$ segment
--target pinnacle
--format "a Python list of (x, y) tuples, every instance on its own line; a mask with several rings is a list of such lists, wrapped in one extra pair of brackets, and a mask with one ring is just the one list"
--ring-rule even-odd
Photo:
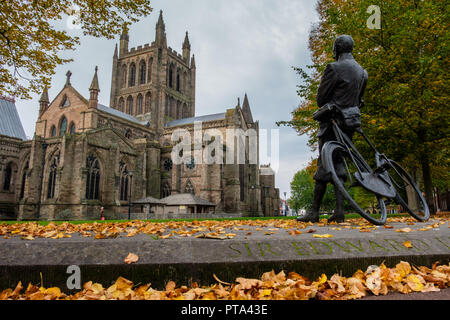
[(90, 91), (97, 90), (95, 91), (100, 91), (99, 87), (98, 78), (97, 71), (98, 73), (98, 67), (96, 66), (95, 68), (95, 72), (91, 85), (89, 89)]
[(48, 89), (46, 85), (41, 96), (39, 102), (44, 103), (49, 103)]

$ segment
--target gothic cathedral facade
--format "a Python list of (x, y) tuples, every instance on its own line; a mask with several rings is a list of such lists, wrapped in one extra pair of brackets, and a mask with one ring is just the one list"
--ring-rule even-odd
[[(238, 213), (244, 216), (273, 216), (279, 213), (279, 191), (275, 188), (274, 173), (265, 166), (260, 166), (256, 147), (256, 161), (251, 162), (251, 146), (245, 145), (243, 162), (204, 163), (193, 156), (181, 163), (173, 162), (173, 153), (176, 143), (172, 138), (177, 130), (184, 130), (195, 142), (196, 128), (200, 122), (203, 130), (211, 130), (223, 136), (230, 132), (254, 130), (257, 146), (259, 142), (259, 123), (253, 119), (247, 94), (241, 104), (214, 115), (195, 116), (195, 103), (196, 65), (187, 32), (180, 54), (168, 47), (162, 11), (156, 26), (156, 37), (153, 43), (128, 49), (129, 37), (126, 29), (121, 35), (119, 48), (115, 48), (113, 59), (110, 102), (108, 107), (98, 102), (100, 87), (96, 68), (89, 90), (89, 98), (84, 97), (72, 86), (70, 70), (65, 85), (51, 102), (46, 89), (40, 99), (39, 114), (33, 139), (26, 139), (13, 100), (0, 96), (0, 107), (11, 113), (12, 117), (3, 117), (0, 123), (0, 219), (41, 220), (94, 220), (99, 218), (100, 209), (104, 208), (105, 218), (124, 219), (130, 205), (149, 198), (163, 201), (173, 195), (192, 194), (198, 200), (215, 206), (215, 213)], [(208, 150), (208, 142), (203, 141), (196, 147), (201, 155)], [(224, 159), (231, 149), (225, 143), (223, 149)], [(1, 131), (4, 127), (22, 130)]]

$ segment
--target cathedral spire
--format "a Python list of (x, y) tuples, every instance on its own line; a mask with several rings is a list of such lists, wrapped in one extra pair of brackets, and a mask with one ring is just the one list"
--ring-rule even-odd
[(155, 41), (157, 45), (161, 47), (166, 45), (166, 41), (165, 24), (163, 18), (163, 12), (161, 9), (158, 21), (156, 25), (156, 34)]
[(183, 59), (189, 63), (190, 55), (191, 46), (190, 43), (188, 33), (186, 30), (185, 40), (184, 38), (183, 47)]
[(122, 33), (120, 37), (120, 55), (121, 55), (128, 52), (129, 37), (128, 32), (128, 25), (125, 23), (123, 27), (123, 29)]
[(99, 87), (98, 78), (97, 71), (98, 73), (98, 68), (96, 65), (95, 69), (95, 73), (89, 89), (90, 93), (89, 106), (89, 108), (97, 108), (98, 104), (98, 94), (100, 91)]
[(117, 42), (115, 46), (114, 54), (113, 58), (116, 59), (118, 58), (118, 49)]
[(191, 61), (191, 68), (196, 68), (195, 59), (195, 55), (193, 55)]
[(245, 121), (246, 119), (247, 124), (250, 124), (254, 122), (253, 119), (249, 103), (247, 93), (245, 93), (245, 95), (243, 103), (242, 110), (244, 117)]
[(45, 86), (42, 94), (39, 101), (40, 106), (39, 113), (39, 117), (43, 114), (48, 107), (50, 102), (49, 99), (47, 86)]

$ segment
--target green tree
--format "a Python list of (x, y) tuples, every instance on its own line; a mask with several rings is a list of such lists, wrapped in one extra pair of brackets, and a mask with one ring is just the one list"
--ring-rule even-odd
[[(311, 174), (310, 176), (307, 169), (299, 171), (295, 174), (291, 183), (291, 196), (288, 202), (291, 207), (296, 211), (301, 209), (310, 210), (312, 205), (314, 192), (314, 181)], [(334, 208), (335, 204), (334, 191), (333, 186), (330, 184), (327, 188), (327, 190), (321, 205), (321, 211), (331, 212)]]
[(96, 1), (86, 0), (16, 0), (12, 1), (0, 1), (0, 94), (14, 96), (26, 99), (31, 99), (31, 93), (40, 93), (44, 86), (48, 86), (57, 66), (73, 60), (61, 57), (61, 53), (67, 50), (73, 50), (80, 42), (78, 36), (71, 36), (68, 32), (56, 26), (66, 23), (70, 15), (74, 15), (84, 35), (112, 39), (131, 23), (138, 21), (140, 17), (148, 15), (152, 10), (149, 0), (117, 1), (100, 0)]
[[(299, 133), (309, 135), (309, 145), (315, 150), (318, 125), (311, 117), (317, 106), (315, 99), (321, 76), (327, 64), (332, 61), (332, 44), (337, 35), (350, 34), (355, 41), (354, 58), (369, 72), (369, 80), (364, 99), (367, 105), (362, 110), (364, 130), (383, 153), (399, 162), (418, 178), (421, 171), (420, 181), (431, 210), (435, 210), (433, 202), (433, 181), (441, 181), (447, 179), (439, 173), (448, 172), (449, 161), (448, 152), (450, 139), (449, 124), (450, 115), (449, 100), (449, 37), (448, 24), (450, 7), (445, 1), (425, 0), (400, 0), (396, 1), (376, 0), (319, 0), (317, 7), (320, 20), (310, 31), (309, 47), (312, 53), (313, 64), (305, 69), (295, 68), (302, 81), (297, 92), (302, 100), (291, 121), (279, 123), (294, 127)], [(381, 29), (368, 29), (367, 21), (371, 15), (366, 11), (370, 5), (378, 5), (381, 10)], [(355, 144), (368, 156), (369, 149), (357, 136)]]

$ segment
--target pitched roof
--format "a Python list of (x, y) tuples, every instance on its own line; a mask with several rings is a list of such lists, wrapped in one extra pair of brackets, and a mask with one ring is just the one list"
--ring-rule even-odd
[(134, 201), (133, 203), (136, 204), (162, 204), (162, 201), (158, 199), (151, 197), (147, 197), (142, 199)]
[(27, 138), (24, 130), (18, 113), (13, 99), (7, 98), (0, 95), (0, 134), (24, 140), (27, 140)]
[(150, 122), (146, 121), (141, 121), (134, 117), (130, 115), (115, 109), (99, 104), (98, 105), (97, 109), (104, 112), (108, 113), (112, 115), (123, 119), (129, 121), (145, 126), (148, 126)]
[(176, 205), (190, 205), (211, 206), (216, 206), (216, 205), (208, 201), (198, 197), (192, 194), (175, 194), (177, 195), (172, 195), (168, 197), (161, 199), (161, 202), (167, 205), (175, 206)]
[(165, 125), (167, 127), (172, 127), (190, 124), (192, 124), (195, 122), (205, 122), (210, 121), (221, 120), (225, 119), (226, 115), (226, 113), (217, 113), (219, 114), (214, 114), (196, 117), (187, 118), (176, 120), (174, 120), (170, 122)]

